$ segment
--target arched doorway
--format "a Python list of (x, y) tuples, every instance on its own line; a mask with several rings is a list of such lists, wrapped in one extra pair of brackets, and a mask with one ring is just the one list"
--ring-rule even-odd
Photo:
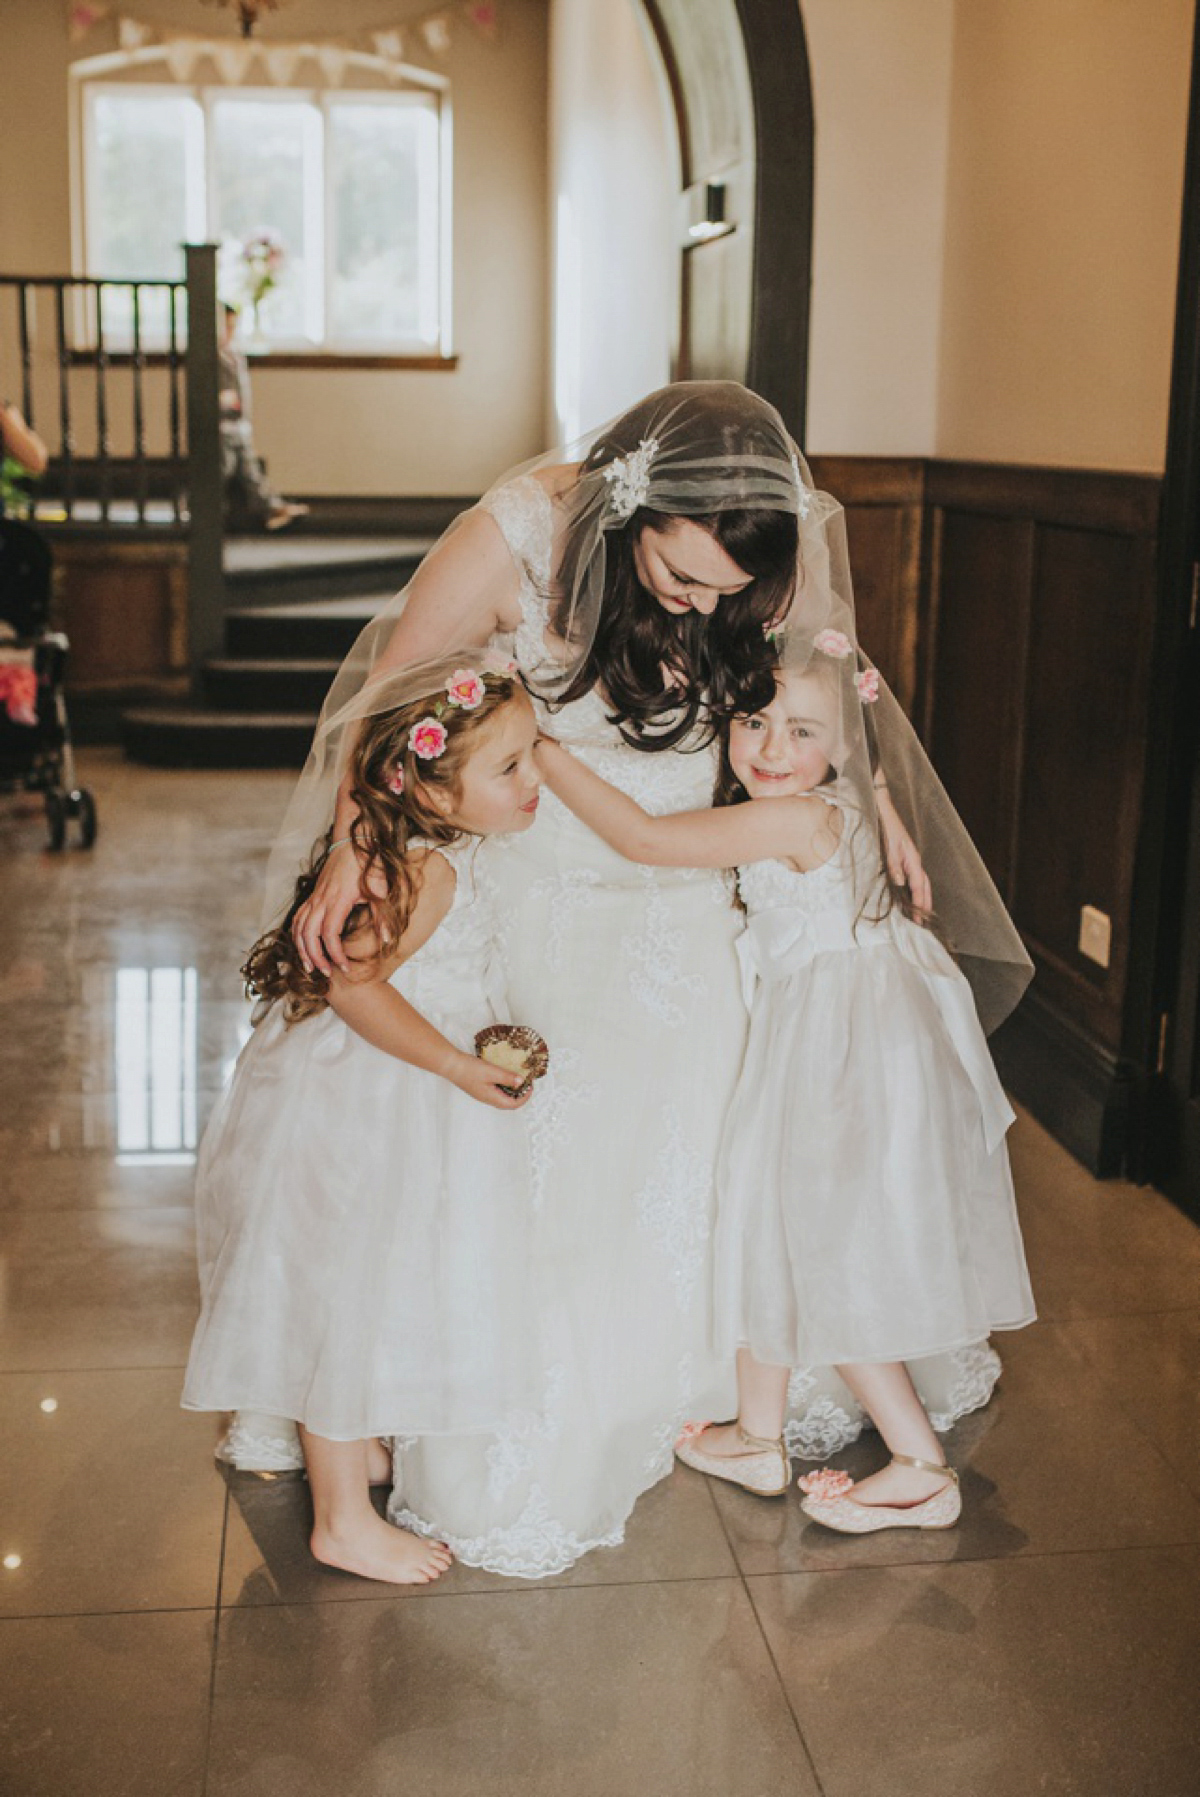
[(814, 122), (807, 46), (798, 0), (642, 0), (665, 66), (676, 117), (682, 185), (677, 253), (682, 261), (680, 327), (675, 371), (682, 378), (726, 377), (744, 380), (777, 406), (798, 442), (804, 443), (812, 237)]

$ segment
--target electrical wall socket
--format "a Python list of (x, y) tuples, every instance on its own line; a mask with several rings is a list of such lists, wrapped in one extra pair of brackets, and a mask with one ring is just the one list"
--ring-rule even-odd
[(1107, 969), (1110, 963), (1112, 926), (1110, 916), (1094, 907), (1086, 905), (1082, 907), (1078, 945), (1080, 953)]

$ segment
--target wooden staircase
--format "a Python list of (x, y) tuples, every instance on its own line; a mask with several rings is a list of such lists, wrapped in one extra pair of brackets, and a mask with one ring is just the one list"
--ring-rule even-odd
[(425, 507), (418, 521), (424, 529), (387, 534), (321, 523), (280, 537), (229, 538), (225, 548), (226, 608), (223, 652), (208, 658), (199, 671), (197, 695), (187, 700), (138, 706), (123, 712), (122, 737), (127, 754), (136, 761), (165, 767), (300, 767), (310, 744), (319, 710), (341, 660), (362, 629), (409, 579), (440, 530), (467, 501), (450, 501), (438, 516)]

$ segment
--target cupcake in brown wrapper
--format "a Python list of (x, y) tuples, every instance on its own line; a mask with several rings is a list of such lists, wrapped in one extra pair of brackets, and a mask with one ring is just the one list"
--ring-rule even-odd
[(546, 1042), (538, 1032), (529, 1026), (503, 1023), (496, 1023), (481, 1029), (475, 1036), (475, 1049), (478, 1056), (491, 1064), (513, 1073), (516, 1084), (500, 1088), (515, 1097), (524, 1096), (534, 1080), (542, 1077), (549, 1067), (549, 1052)]

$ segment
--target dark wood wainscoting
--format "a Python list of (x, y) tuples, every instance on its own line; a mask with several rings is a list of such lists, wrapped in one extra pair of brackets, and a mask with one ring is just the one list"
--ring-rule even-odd
[[(1095, 1172), (1115, 1173), (1128, 1163), (1131, 1098), (1147, 1070), (1129, 1053), (1135, 856), (1142, 818), (1160, 480), (1154, 477), (957, 463), (859, 458), (815, 458), (817, 479), (845, 502), (862, 636), (921, 730), (936, 766), (993, 874), (1037, 965), (1037, 978), (1023, 1006), (996, 1039), (997, 1057), (1011, 1089)], [(1112, 940), (1106, 968), (1080, 951), (1082, 907), (1108, 918)]]

